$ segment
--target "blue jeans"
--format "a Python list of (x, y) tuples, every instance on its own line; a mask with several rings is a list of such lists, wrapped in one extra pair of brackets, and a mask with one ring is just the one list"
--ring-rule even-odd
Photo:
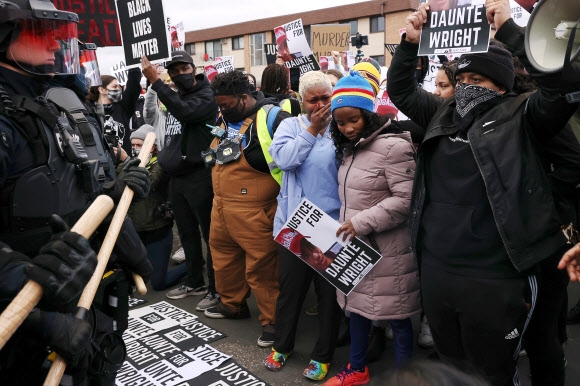
[(155, 241), (149, 242), (145, 244), (147, 251), (147, 256), (153, 267), (153, 274), (151, 278), (151, 284), (154, 290), (159, 291), (174, 286), (184, 278), (186, 274), (186, 268), (185, 264), (180, 265), (168, 272), (168, 266), (171, 255), (173, 243), (173, 233), (171, 227), (168, 227), (163, 237)]
[[(367, 363), (367, 354), (369, 337), (372, 321), (351, 311), (350, 316), (350, 330), (351, 338), (350, 361), (351, 369), (359, 370), (363, 370)], [(393, 333), (393, 340), (395, 352), (395, 366), (399, 368), (405, 365), (412, 357), (414, 343), (412, 326), (410, 318), (399, 320), (389, 320)]]

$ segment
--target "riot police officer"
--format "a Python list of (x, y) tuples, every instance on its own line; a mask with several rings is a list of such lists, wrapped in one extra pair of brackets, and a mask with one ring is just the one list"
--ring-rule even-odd
[[(128, 163), (116, 178), (113, 164), (101, 131), (88, 116), (84, 106), (72, 90), (54, 86), (52, 79), (57, 76), (73, 76), (80, 71), (77, 38), (78, 15), (57, 10), (50, 0), (0, 0), (0, 239), (11, 247), (4, 246), (0, 255), (0, 272), (8, 275), (13, 281), (0, 280), (0, 293), (7, 302), (27, 278), (32, 278), (48, 289), (46, 296), (0, 353), (0, 384), (38, 384), (42, 376), (41, 366), (46, 356), (46, 345), (64, 354), (71, 367), (96, 361), (86, 339), (90, 332), (85, 322), (71, 319), (69, 314), (76, 303), (76, 298), (87, 280), (86, 275), (75, 275), (71, 278), (57, 278), (63, 272), (92, 271), (89, 261), (94, 259), (94, 254), (85, 239), (73, 233), (56, 232), (50, 222), (51, 214), (59, 214), (67, 224), (73, 224), (97, 195), (105, 193), (118, 201), (126, 185), (133, 189), (137, 198), (146, 196), (149, 191), (148, 171), (138, 166), (138, 159)], [(118, 239), (116, 258), (117, 266), (137, 273), (147, 280), (152, 270), (144, 248), (128, 219)], [(127, 323), (107, 308), (106, 302), (99, 302), (98, 295), (95, 300), (101, 310), (94, 313), (93, 327), (112, 347), (123, 347), (120, 336)], [(114, 384), (115, 366), (106, 369), (98, 384)], [(50, 296), (63, 283), (72, 282), (75, 290), (67, 292), (67, 296)], [(86, 381), (86, 370), (75, 373), (75, 385)], [(119, 285), (120, 279), (111, 288), (123, 288), (127, 298), (129, 285)], [(108, 297), (108, 287), (99, 291), (102, 297)], [(42, 269), (22, 268), (31, 264)], [(126, 277), (121, 269), (120, 274), (111, 277)]]

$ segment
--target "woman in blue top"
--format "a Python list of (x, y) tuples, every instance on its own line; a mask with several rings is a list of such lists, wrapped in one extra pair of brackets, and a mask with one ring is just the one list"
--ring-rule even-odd
[[(327, 76), (319, 71), (305, 73), (300, 80), (299, 93), (306, 113), (282, 121), (275, 134), (269, 150), (278, 167), (284, 172), (274, 224), (274, 235), (278, 234), (289, 217), (305, 197), (338, 221), (340, 206), (337, 177), (339, 164), (335, 156), (335, 150), (330, 134), (329, 126), (331, 118), (330, 104), (332, 93), (332, 86)], [(293, 349), (300, 311), (312, 279), (317, 291), (319, 308), (318, 339), (310, 356), (311, 360), (303, 375), (314, 380), (320, 380), (325, 377), (335, 349), (341, 312), (336, 300), (336, 290), (325, 279), (286, 248), (279, 246), (279, 276), (280, 292), (276, 307), (276, 331), (272, 352), (265, 361), (266, 368), (272, 371), (280, 371)]]

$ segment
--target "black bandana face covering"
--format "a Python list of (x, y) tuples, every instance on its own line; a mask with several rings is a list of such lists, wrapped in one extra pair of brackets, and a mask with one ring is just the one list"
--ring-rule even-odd
[(456, 86), (455, 96), (456, 102), (456, 111), (462, 118), (466, 116), (468, 112), (477, 106), (489, 100), (503, 95), (496, 91), (480, 86), (468, 84), (461, 84)]
[(468, 84), (461, 84), (456, 87), (455, 97), (456, 101), (456, 108), (453, 114), (453, 121), (461, 133), (466, 132), (477, 115), (492, 108), (494, 106), (502, 101), (502, 94), (493, 90), (480, 86)]

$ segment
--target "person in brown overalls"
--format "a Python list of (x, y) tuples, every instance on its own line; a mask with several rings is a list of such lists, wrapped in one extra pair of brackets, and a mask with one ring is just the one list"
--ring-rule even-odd
[[(291, 115), (274, 107), (276, 99), (265, 98), (262, 92), (251, 93), (247, 75), (237, 70), (232, 72), (217, 74), (212, 83), (215, 99), (221, 110), (221, 117), (218, 122), (223, 130), (218, 127), (211, 131), (215, 138), (207, 152), (202, 153), (207, 166), (213, 166), (212, 175), (214, 194), (210, 233), (210, 247), (213, 258), (217, 290), (221, 297), (220, 303), (204, 311), (209, 318), (225, 318), (236, 319), (249, 318), (250, 314), (246, 301), (253, 290), (261, 315), (262, 333), (257, 344), (262, 347), (271, 347), (274, 339), (275, 309), (279, 291), (277, 245), (272, 236), (274, 215), (277, 207), (277, 196), (280, 190), (281, 172), (275, 165), (267, 150), (271, 142), (273, 132), (281, 120)], [(269, 130), (267, 120), (269, 109), (278, 113)]]

